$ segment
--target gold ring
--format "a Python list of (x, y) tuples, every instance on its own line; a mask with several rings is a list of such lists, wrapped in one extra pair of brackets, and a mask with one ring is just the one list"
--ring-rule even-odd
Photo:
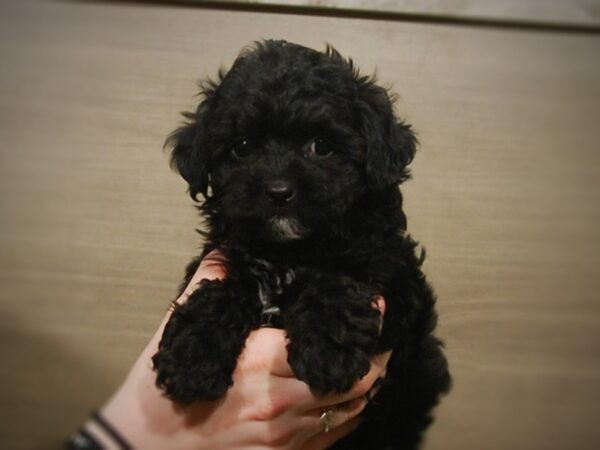
[(333, 424), (333, 410), (330, 409), (323, 412), (320, 417), (320, 422), (322, 426), (323, 430), (324, 433), (328, 433), (331, 428)]

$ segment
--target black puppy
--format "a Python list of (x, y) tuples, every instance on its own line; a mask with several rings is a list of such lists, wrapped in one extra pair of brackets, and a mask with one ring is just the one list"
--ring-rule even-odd
[[(266, 324), (284, 328), (289, 339), (288, 360), (296, 376), (318, 393), (344, 392), (368, 372), (372, 355), (393, 349), (383, 386), (365, 410), (365, 424), (334, 447), (353, 449), (408, 449), (417, 447), (423, 431), (431, 420), (430, 411), (451, 382), (440, 342), (431, 334), (436, 324), (435, 297), (420, 268), (424, 257), (415, 255), (416, 242), (408, 235), (398, 185), (409, 177), (407, 167), (415, 153), (416, 139), (409, 126), (396, 118), (388, 91), (376, 85), (373, 77), (361, 76), (352, 63), (330, 47), (323, 53), (283, 41), (264, 41), (243, 52), (227, 73), (221, 72), (218, 81), (203, 84), (204, 98), (195, 112), (185, 114), (188, 123), (171, 134), (172, 164), (187, 181), (194, 200), (201, 193), (205, 199), (200, 208), (209, 225), (203, 254), (188, 266), (184, 287), (197, 269), (200, 259), (216, 248), (224, 254), (228, 277), (222, 281), (205, 281), (184, 306), (176, 306), (154, 359), (158, 385), (173, 399), (183, 404), (220, 398), (231, 385), (235, 364), (250, 331)], [(381, 317), (373, 302), (378, 294), (386, 300), (386, 312), (380, 333)]]

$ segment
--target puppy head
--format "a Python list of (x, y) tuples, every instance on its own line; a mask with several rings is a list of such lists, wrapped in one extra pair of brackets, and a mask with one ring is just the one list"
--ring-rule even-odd
[(206, 198), (205, 209), (225, 223), (254, 237), (278, 242), (302, 239), (310, 236), (330, 233), (343, 220), (346, 213), (365, 195), (393, 189), (408, 176), (407, 166), (414, 156), (416, 140), (410, 128), (395, 117), (391, 100), (386, 90), (375, 84), (373, 78), (361, 76), (352, 64), (331, 47), (321, 52), (283, 41), (263, 41), (241, 54), (227, 73), (221, 72), (218, 81), (203, 84), (203, 99), (195, 112), (184, 114), (189, 122), (174, 132), (166, 143), (172, 148), (171, 165), (188, 181), (191, 195), (195, 200), (200, 193)]

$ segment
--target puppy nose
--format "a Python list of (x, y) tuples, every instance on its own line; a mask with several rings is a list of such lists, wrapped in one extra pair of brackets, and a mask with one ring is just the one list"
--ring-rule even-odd
[(281, 180), (277, 180), (268, 184), (266, 187), (266, 194), (274, 204), (283, 205), (290, 202), (294, 197), (295, 193), (290, 184), (285, 181)]

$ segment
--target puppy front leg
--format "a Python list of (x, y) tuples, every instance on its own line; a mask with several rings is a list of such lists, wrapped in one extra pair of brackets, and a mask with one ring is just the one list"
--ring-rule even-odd
[(289, 337), (288, 352), (288, 361), (297, 377), (306, 382), (316, 393), (341, 392), (348, 391), (354, 383), (368, 373), (370, 366), (370, 358), (376, 350), (381, 320), (381, 315), (374, 302), (375, 292), (370, 288), (347, 277), (323, 277), (302, 283), (296, 298), (289, 299), (282, 309), (284, 325)]
[(156, 382), (170, 398), (182, 404), (186, 405), (198, 400), (214, 400), (222, 396), (232, 384), (232, 375), (235, 368), (237, 359), (243, 348), (245, 340), (252, 328), (256, 328), (259, 311), (256, 304), (246, 298), (226, 280), (203, 281), (202, 286), (190, 296), (185, 304), (176, 307), (164, 330), (157, 354), (153, 358), (154, 367), (157, 374)]

